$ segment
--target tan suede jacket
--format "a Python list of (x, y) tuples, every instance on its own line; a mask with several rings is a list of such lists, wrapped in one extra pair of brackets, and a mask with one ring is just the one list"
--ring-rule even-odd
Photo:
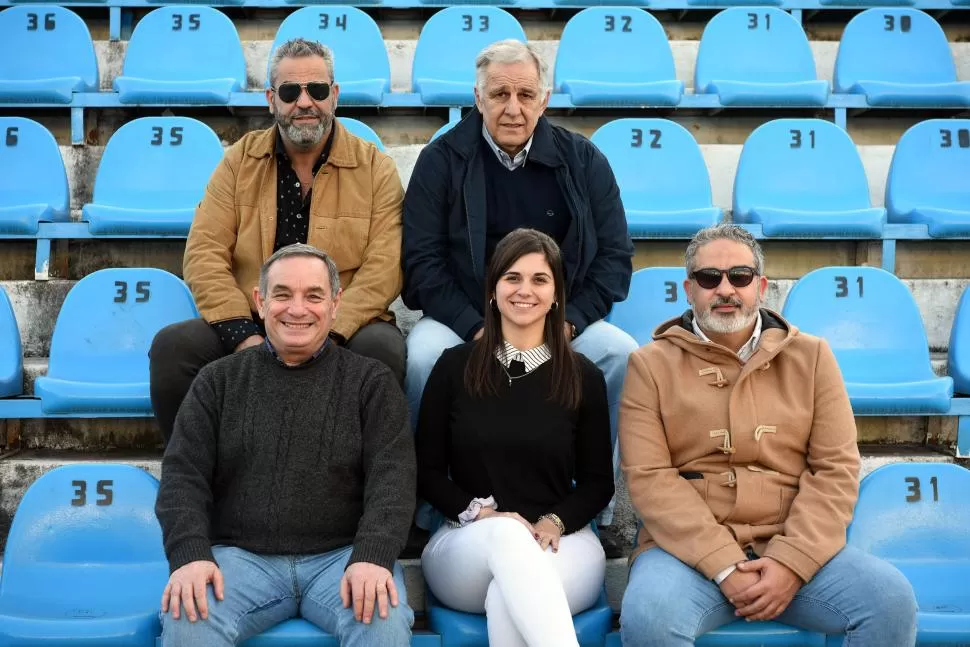
[(623, 470), (634, 506), (643, 523), (631, 561), (644, 551), (657, 545), (710, 578), (731, 565), (746, 559), (744, 547), (785, 564), (806, 582), (843, 547), (858, 492), (859, 457), (854, 417), (835, 357), (825, 340), (800, 332), (774, 312), (762, 310), (763, 330), (757, 350), (745, 365), (726, 347), (700, 340), (691, 330), (692, 312), (663, 324), (654, 332), (654, 341), (631, 354), (620, 408), (619, 435)]
[[(375, 319), (393, 320), (387, 307), (399, 295), (403, 280), (401, 261), (403, 188), (393, 160), (370, 143), (354, 136), (335, 120), (336, 130), (330, 156), (313, 181), (308, 243), (330, 253), (338, 268), (344, 296), (332, 330), (348, 339), (365, 324)], [(213, 323), (235, 318), (249, 318), (256, 309), (252, 296), (262, 263), (273, 253), (277, 226), (276, 215), (277, 178), (275, 154), (276, 127), (248, 133), (226, 151), (224, 158), (213, 174), (204, 197), (196, 211), (186, 245), (183, 272), (204, 320)]]

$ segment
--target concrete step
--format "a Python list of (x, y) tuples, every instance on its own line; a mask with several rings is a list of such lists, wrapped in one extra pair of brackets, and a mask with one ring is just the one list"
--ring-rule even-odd
[[(37, 451), (22, 451), (0, 461), (0, 553), (5, 545), (9, 527), (18, 504), (29, 486), (44, 473), (59, 466), (72, 463), (122, 462), (142, 468), (160, 478), (161, 457), (158, 453), (116, 451), (95, 453)], [(601, 529), (601, 538), (608, 556), (607, 571), (607, 591), (612, 606), (618, 610), (627, 577), (627, 557), (631, 553), (636, 521), (625, 487), (618, 482), (618, 497), (614, 525)], [(881, 447), (863, 446), (862, 476), (880, 466), (899, 461), (926, 462), (952, 462), (951, 456), (920, 447)], [(427, 539), (427, 533), (413, 528), (404, 557), (409, 598), (416, 609), (424, 610), (424, 586), (420, 566), (420, 552)]]

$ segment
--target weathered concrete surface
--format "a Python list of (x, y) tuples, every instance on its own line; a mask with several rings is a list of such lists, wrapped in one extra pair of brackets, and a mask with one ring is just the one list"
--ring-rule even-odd
[(25, 357), (45, 357), (49, 355), (50, 342), (56, 317), (63, 301), (73, 282), (54, 280), (45, 282), (25, 281), (0, 281), (10, 299), (18, 325), (23, 350)]
[[(109, 454), (92, 454), (75, 455), (42, 451), (38, 452), (25, 452), (0, 462), (0, 552), (4, 548), (9, 527), (17, 506), (30, 484), (46, 472), (59, 466), (71, 463), (123, 462), (144, 469), (156, 477), (160, 477), (160, 459), (157, 455), (116, 452)], [(618, 610), (627, 579), (627, 557), (631, 551), (637, 523), (636, 517), (621, 479), (618, 485), (617, 507), (613, 525), (601, 529), (601, 537), (608, 556), (606, 584), (608, 597), (614, 609)], [(904, 461), (925, 462), (950, 462), (952, 457), (918, 448), (872, 448), (864, 446), (861, 476), (887, 463)], [(424, 585), (418, 555), (427, 535), (419, 531), (413, 531), (403, 562), (405, 568), (409, 600), (415, 609), (422, 610), (424, 603)]]

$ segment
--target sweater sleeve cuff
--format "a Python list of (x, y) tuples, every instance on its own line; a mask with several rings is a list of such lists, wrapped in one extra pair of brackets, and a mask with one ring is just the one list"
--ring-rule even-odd
[(383, 567), (393, 573), (393, 569), (397, 556), (400, 551), (389, 545), (388, 541), (384, 541), (372, 539), (358, 540), (354, 541), (352, 552), (346, 566), (359, 562), (365, 562), (375, 564)]
[(576, 307), (572, 304), (567, 304), (565, 313), (566, 317), (566, 321), (570, 323), (575, 327), (577, 336), (583, 333), (590, 323), (586, 316)]
[(189, 563), (196, 561), (205, 561), (216, 562), (213, 555), (210, 542), (206, 539), (194, 538), (182, 542), (173, 549), (169, 557), (170, 573)]

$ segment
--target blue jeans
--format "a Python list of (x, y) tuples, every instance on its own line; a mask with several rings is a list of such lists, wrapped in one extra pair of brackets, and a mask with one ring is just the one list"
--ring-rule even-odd
[[(600, 320), (589, 325), (572, 343), (573, 349), (590, 359), (604, 374), (610, 411), (611, 439), (614, 449), (614, 478), (618, 473), (617, 418), (620, 397), (625, 377), (628, 357), (639, 346), (629, 334), (607, 322)], [(407, 368), (405, 378), (405, 388), (411, 415), (412, 428), (416, 429), (419, 409), (425, 385), (432, 369), (438, 358), (444, 350), (463, 343), (462, 339), (447, 326), (425, 316), (417, 322), (406, 338), (407, 350)], [(421, 505), (418, 510), (416, 522), (420, 527), (429, 528), (427, 506)], [(597, 520), (602, 526), (611, 523), (614, 503), (612, 500), (607, 509), (602, 512)]]
[(407, 604), (403, 570), (395, 564), (394, 579), (399, 596), (398, 607), (389, 607), (388, 617), (381, 620), (376, 609), (370, 625), (355, 621), (352, 607), (345, 609), (340, 598), (339, 584), (351, 552), (350, 546), (319, 555), (290, 556), (260, 555), (230, 546), (214, 546), (213, 553), (225, 580), (224, 601), (215, 601), (211, 585), (208, 589), (209, 618), (190, 623), (183, 612), (177, 621), (168, 613), (162, 615), (162, 647), (219, 647), (236, 645), (288, 619), (301, 617), (337, 637), (343, 647), (407, 647), (410, 643), (414, 614)]
[[(891, 564), (852, 547), (845, 547), (800, 588), (787, 608), (776, 620), (790, 626), (825, 634), (844, 634), (843, 647), (905, 647), (915, 645), (917, 604), (909, 581)], [(700, 573), (659, 548), (653, 548), (640, 555), (634, 562), (623, 600), (620, 621), (623, 647), (642, 647), (659, 645), (670, 647), (693, 645), (696, 637), (738, 619), (734, 614), (735, 608), (722, 594), (719, 587)]]

